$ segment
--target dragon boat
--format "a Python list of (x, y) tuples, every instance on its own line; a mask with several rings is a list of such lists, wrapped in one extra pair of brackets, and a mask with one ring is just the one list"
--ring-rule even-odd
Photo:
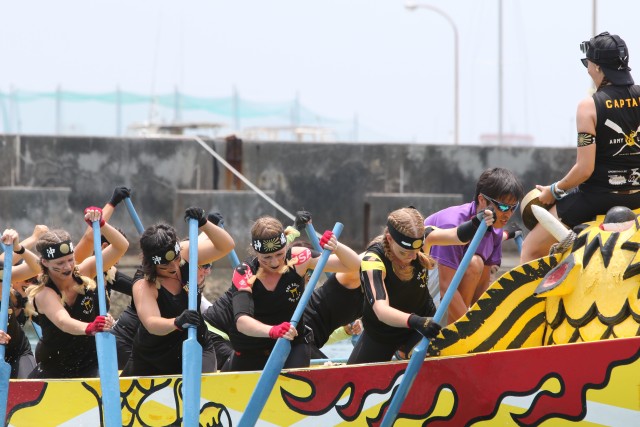
[[(638, 425), (640, 418), (640, 230), (637, 221), (626, 230), (606, 231), (600, 227), (605, 217), (599, 217), (577, 233), (569, 249), (519, 266), (501, 276), (463, 318), (443, 329), (438, 337), (432, 341), (426, 358), (399, 412), (395, 426), (627, 426)], [(407, 366), (406, 360), (353, 366), (326, 366), (282, 371), (260, 415), (257, 426), (379, 426)], [(96, 379), (70, 380), (10, 380), (6, 424), (17, 427), (50, 426), (103, 426), (100, 380)], [(122, 421), (124, 426), (181, 426), (183, 409), (181, 376), (120, 378)], [(237, 425), (260, 377), (260, 372), (232, 372), (202, 375), (199, 424), (204, 427)]]

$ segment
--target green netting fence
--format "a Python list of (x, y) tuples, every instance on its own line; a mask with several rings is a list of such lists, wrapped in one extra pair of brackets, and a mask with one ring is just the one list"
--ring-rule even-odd
[(13, 89), (9, 91), (0, 91), (0, 108), (3, 133), (74, 134), (116, 136), (125, 135), (132, 124), (166, 124), (190, 122), (216, 122), (229, 131), (240, 131), (248, 127), (285, 127), (306, 126), (329, 129), (335, 136), (336, 140), (357, 140), (357, 119), (337, 119), (324, 116), (301, 104), (298, 99), (280, 102), (256, 102), (241, 97), (236, 94), (227, 97), (213, 98), (193, 96), (176, 91), (172, 93), (149, 95), (119, 90), (100, 93), (79, 92), (59, 89), (51, 92), (39, 92)]

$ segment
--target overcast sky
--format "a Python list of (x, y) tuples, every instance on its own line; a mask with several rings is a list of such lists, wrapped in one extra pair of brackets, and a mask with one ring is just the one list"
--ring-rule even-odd
[[(441, 15), (427, 9), (408, 11), (401, 0), (318, 0), (140, 1), (20, 0), (2, 2), (0, 9), (0, 90), (7, 93), (11, 90), (54, 92), (59, 84), (63, 89), (81, 92), (108, 92), (119, 86), (123, 90), (147, 95), (173, 92), (176, 87), (188, 95), (217, 98), (230, 96), (235, 86), (241, 98), (266, 103), (289, 101), (298, 96), (301, 104), (324, 117), (350, 122), (357, 116), (359, 140), (438, 143), (453, 143), (454, 60), (452, 27)], [(537, 145), (575, 146), (575, 112), (578, 101), (589, 94), (590, 80), (581, 62), (580, 42), (592, 36), (592, 0), (503, 0), (504, 133), (532, 135)], [(482, 135), (498, 132), (498, 0), (435, 0), (426, 2), (452, 17), (459, 34), (460, 141), (464, 144), (478, 144)], [(596, 32), (607, 30), (620, 35), (629, 44), (632, 73), (640, 83), (640, 26), (636, 25), (640, 11), (639, 0), (599, 0)], [(24, 127), (35, 126), (23, 107), (21, 114)], [(68, 112), (63, 116), (67, 125), (81, 119)], [(51, 122), (50, 112), (40, 122)]]

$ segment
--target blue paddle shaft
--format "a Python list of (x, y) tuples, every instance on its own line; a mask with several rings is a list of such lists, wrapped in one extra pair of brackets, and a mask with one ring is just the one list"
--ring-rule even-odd
[[(116, 347), (115, 337), (108, 332), (100, 332), (96, 334), (96, 346), (98, 358), (100, 381), (105, 425), (109, 427), (122, 426), (122, 418), (120, 400), (120, 394)], [(101, 244), (101, 237), (99, 221), (92, 221), (94, 252), (96, 271), (97, 290), (99, 302), (99, 314), (103, 316), (107, 316), (106, 294), (103, 270), (104, 269)]]
[[(13, 244), (2, 245), (3, 247), (5, 256), (4, 263), (2, 289), (2, 300), (0, 303), (0, 328), (6, 332), (8, 327), (8, 315), (11, 284), (13, 257)], [(5, 345), (0, 345), (0, 360), (4, 362), (5, 350)]]
[[(235, 250), (236, 249), (232, 249), (230, 253), (227, 256), (230, 262), (232, 268), (233, 268), (237, 267), (240, 263), (240, 261)], [(219, 223), (218, 226), (223, 229), (224, 229), (222, 223)]]
[[(284, 338), (279, 338), (276, 342), (263, 371), (253, 392), (246, 409), (239, 422), (238, 427), (253, 427), (257, 421), (290, 352), (291, 346), (291, 342)], [(310, 279), (300, 299), (290, 322), (292, 325), (297, 326), (307, 304), (310, 299), (315, 287), (331, 253), (329, 250), (323, 250)], [(338, 222), (334, 227), (333, 232), (337, 239), (341, 233), (344, 225)]]
[(93, 221), (92, 224), (95, 261), (96, 275), (97, 288), (99, 299), (99, 314), (105, 316), (107, 312), (105, 294), (104, 276), (103, 271), (103, 263), (101, 243), (101, 235), (99, 221)]
[(515, 237), (515, 241), (518, 249), (518, 253), (521, 253), (522, 249), (523, 239), (522, 235), (519, 235)]
[[(425, 337), (423, 337), (419, 344), (415, 347), (403, 377), (394, 395), (382, 421), (379, 427), (392, 427), (403, 403), (424, 361), (426, 353), (430, 340)], [(452, 299), (467, 268), (475, 252), (487, 229), (487, 223), (482, 220), (459, 265), (457, 270), (438, 308), (434, 317), (434, 321), (439, 323), (446, 312), (449, 304)]]
[(130, 198), (126, 197), (124, 200), (126, 206), (130, 216), (131, 217), (135, 227), (139, 234), (141, 234), (144, 232), (144, 228), (134, 207)]
[[(197, 330), (195, 325), (188, 327), (188, 337), (183, 344), (182, 370), (183, 368), (183, 401), (184, 405), (183, 420), (183, 426), (188, 427), (197, 427), (199, 423), (202, 364), (202, 348), (200, 344), (197, 340)], [(189, 269), (188, 306), (189, 310), (197, 310), (198, 283), (197, 279), (198, 257), (198, 219), (189, 218)]]
[[(320, 242), (317, 236), (317, 234), (311, 222), (308, 222), (305, 226), (305, 230), (308, 237), (313, 247), (316, 251), (322, 252), (323, 248), (320, 246)], [(331, 273), (326, 273), (327, 277), (329, 277)]]
[[(8, 314), (10, 294), (13, 257), (13, 244), (11, 243), (3, 246), (5, 254), (3, 274), (2, 297), (2, 301), (0, 301), (0, 328), (7, 332), (8, 324)], [(0, 345), (0, 412), (2, 421), (2, 425), (5, 425), (5, 419), (7, 406), (9, 387), (9, 383), (11, 371), (11, 366), (5, 360), (5, 345)]]
[(189, 310), (197, 310), (197, 290), (198, 286), (197, 279), (198, 257), (198, 220), (191, 218), (189, 220), (189, 271), (188, 306)]

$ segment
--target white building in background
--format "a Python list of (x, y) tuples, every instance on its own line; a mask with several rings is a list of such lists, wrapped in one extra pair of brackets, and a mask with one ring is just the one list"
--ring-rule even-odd
[(480, 144), (483, 146), (504, 146), (527, 147), (533, 147), (535, 142), (533, 136), (528, 134), (504, 133), (502, 135), (501, 142), (498, 134), (493, 133), (491, 134), (484, 134), (480, 135)]

